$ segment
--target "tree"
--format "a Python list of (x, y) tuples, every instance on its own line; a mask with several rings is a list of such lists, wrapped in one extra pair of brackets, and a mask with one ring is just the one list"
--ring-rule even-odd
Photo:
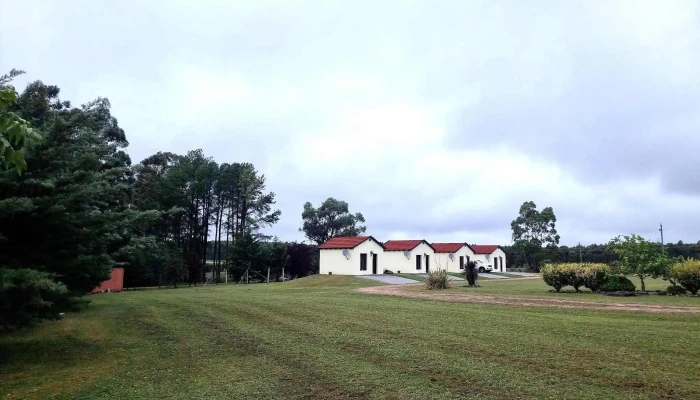
[(19, 174), (27, 167), (23, 149), (28, 142), (39, 140), (40, 136), (31, 128), (29, 123), (14, 112), (9, 109), (16, 104), (17, 94), (14, 88), (8, 84), (15, 77), (24, 74), (24, 71), (12, 69), (9, 74), (0, 76), (0, 168), (10, 168), (14, 167)]
[(671, 259), (663, 253), (660, 244), (646, 241), (644, 238), (638, 235), (633, 234), (628, 236), (619, 236), (611, 240), (608, 245), (620, 258), (622, 263), (621, 270), (622, 274), (636, 276), (640, 279), (642, 291), (645, 291), (645, 284), (644, 279), (648, 277), (655, 278), (666, 275), (671, 264)]
[(303, 226), (299, 230), (304, 233), (307, 238), (317, 244), (323, 243), (334, 237), (343, 236), (358, 236), (362, 234), (366, 231), (366, 227), (364, 226), (365, 220), (361, 213), (352, 214), (349, 212), (348, 203), (332, 198), (328, 198), (318, 208), (314, 208), (310, 202), (304, 203), (304, 209), (302, 213)]
[(531, 262), (533, 267), (537, 268), (539, 260), (538, 256), (543, 252), (543, 245), (550, 251), (556, 249), (560, 239), (556, 229), (556, 217), (553, 211), (552, 207), (545, 207), (539, 212), (535, 203), (531, 201), (522, 203), (520, 208), (518, 217), (511, 222), (512, 234), (512, 238), (514, 242), (513, 249), (524, 255), (524, 262), (529, 265)]

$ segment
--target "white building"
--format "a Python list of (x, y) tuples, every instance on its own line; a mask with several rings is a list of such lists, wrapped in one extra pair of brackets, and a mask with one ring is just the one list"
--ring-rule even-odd
[(320, 274), (357, 275), (382, 274), (383, 270), (380, 266), (384, 248), (383, 245), (371, 236), (360, 236), (356, 237), (339, 237), (333, 238), (319, 246), (320, 252), (319, 266)]
[(382, 269), (387, 269), (395, 273), (424, 273), (430, 271), (434, 266), (434, 259), (435, 253), (433, 248), (426, 240), (391, 240), (384, 243), (384, 249), (382, 265)]
[(472, 244), (471, 247), (474, 252), (473, 260), (479, 262), (492, 266), (494, 272), (506, 272), (506, 255), (502, 248), (498, 245), (478, 245)]
[(475, 254), (472, 248), (466, 243), (432, 243), (435, 253), (436, 267), (440, 267), (441, 269), (445, 269), (449, 272), (463, 272), (468, 262), (472, 260)]

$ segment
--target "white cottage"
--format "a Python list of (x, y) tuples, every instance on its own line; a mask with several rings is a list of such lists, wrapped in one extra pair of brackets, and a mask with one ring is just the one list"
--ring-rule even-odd
[(470, 262), (474, 256), (474, 250), (466, 243), (432, 243), (435, 253), (436, 265), (443, 269), (445, 269), (449, 272), (463, 272), (468, 262)]
[(502, 248), (498, 245), (477, 245), (474, 244), (470, 246), (474, 252), (474, 261), (479, 261), (487, 265), (492, 266), (494, 272), (506, 272), (506, 255)]
[(359, 275), (382, 274), (384, 270), (379, 267), (380, 260), (384, 249), (383, 245), (371, 236), (359, 236), (355, 237), (339, 237), (333, 238), (319, 246), (320, 251), (319, 268), (320, 274), (355, 275)]
[(395, 273), (424, 273), (430, 271), (434, 264), (434, 258), (435, 252), (432, 246), (426, 240), (391, 240), (384, 243), (384, 251), (382, 264), (383, 268), (387, 269)]

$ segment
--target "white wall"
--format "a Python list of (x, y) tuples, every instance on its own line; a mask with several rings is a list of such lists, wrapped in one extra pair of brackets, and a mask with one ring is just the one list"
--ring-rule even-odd
[[(426, 267), (424, 253), (429, 256), (430, 269), (434, 270), (437, 266), (433, 249), (425, 243), (421, 243), (412, 250), (411, 249), (409, 258), (405, 257), (402, 251), (387, 251), (383, 252), (384, 258), (383, 268), (390, 270), (395, 273), (426, 273)], [(421, 270), (416, 269), (416, 255), (421, 255)]]
[[(468, 246), (464, 246), (454, 253), (454, 259), (452, 260), (449, 259), (449, 253), (435, 253), (435, 257), (441, 268), (444, 269), (446, 268), (448, 272), (464, 272), (464, 269), (459, 269), (459, 260), (460, 256), (464, 257), (464, 264), (466, 267), (466, 264), (474, 259), (474, 253)], [(437, 262), (434, 266), (437, 267)]]
[[(488, 261), (486, 255), (482, 254), (478, 254), (474, 255), (473, 260), (480, 260), (486, 265), (490, 265), (494, 268), (494, 272), (506, 272), (506, 256), (504, 252), (498, 247), (493, 253), (488, 255)], [(499, 257), (503, 260), (502, 262), (503, 264), (501, 268), (501, 262), (499, 258), (497, 270), (495, 267), (494, 258)]]
[[(370, 275), (373, 273), (371, 252), (377, 253), (377, 274), (382, 274), (384, 269), (383, 265), (384, 263), (383, 257), (384, 255), (383, 248), (370, 238), (353, 249), (348, 249), (349, 259), (342, 255), (343, 249), (320, 249), (319, 270), (320, 274), (327, 274), (331, 272), (335, 275)], [(360, 271), (360, 254), (367, 254), (367, 271)]]

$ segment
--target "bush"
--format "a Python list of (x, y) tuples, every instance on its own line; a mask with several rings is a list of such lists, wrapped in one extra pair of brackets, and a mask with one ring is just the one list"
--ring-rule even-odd
[(28, 325), (34, 320), (45, 319), (57, 319), (61, 310), (69, 306), (70, 300), (66, 286), (62, 283), (54, 281), (52, 274), (31, 269), (10, 269), (0, 268), (0, 326), (6, 329)]
[(577, 292), (582, 285), (593, 291), (597, 291), (609, 274), (609, 270), (607, 266), (603, 264), (583, 263), (562, 263), (560, 264), (548, 264), (542, 267), (541, 272), (543, 279), (547, 285), (552, 286), (558, 293), (564, 286), (572, 286)]
[(610, 274), (610, 270), (607, 265), (599, 263), (592, 263), (588, 264), (583, 264), (583, 268), (579, 270), (580, 277), (585, 287), (594, 292), (599, 291), (600, 288), (604, 283)]
[(605, 292), (626, 291), (633, 292), (636, 290), (636, 286), (626, 277), (621, 275), (612, 275), (607, 277), (607, 278), (604, 282), (600, 287), (600, 291)]
[(682, 295), (687, 293), (687, 290), (680, 286), (672, 285), (667, 287), (666, 294), (670, 296)]
[(446, 270), (436, 270), (434, 271), (428, 272), (424, 282), (427, 288), (432, 290), (433, 289), (437, 290), (442, 289), (448, 289), (448, 275)]
[(672, 266), (670, 272), (670, 278), (688, 291), (694, 295), (696, 295), (700, 289), (700, 260), (684, 260)]
[(541, 267), (540, 272), (544, 281), (547, 285), (551, 286), (558, 292), (564, 287), (569, 285), (569, 279), (563, 272), (560, 268), (560, 264), (548, 264)]

